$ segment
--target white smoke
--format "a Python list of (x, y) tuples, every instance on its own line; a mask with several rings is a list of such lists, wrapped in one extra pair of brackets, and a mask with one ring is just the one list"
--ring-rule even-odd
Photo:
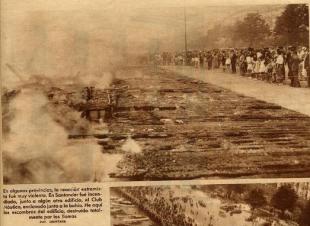
[(112, 82), (114, 76), (113, 75), (111, 72), (100, 71), (100, 72), (84, 75), (79, 75), (76, 79), (76, 84), (79, 84), (83, 86), (89, 86), (98, 87), (102, 89), (108, 88)]
[(3, 150), (4, 164), (4, 175), (8, 183), (51, 183), (72, 182), (95, 181), (100, 181), (108, 176), (101, 164), (107, 162), (101, 152), (101, 146), (97, 145), (93, 140), (71, 141), (67, 138), (68, 134), (64, 128), (59, 124), (55, 122), (47, 110), (48, 100), (41, 92), (25, 89), (10, 103), (11, 113), (15, 115), (10, 124), (10, 133), (4, 140)]
[[(8, 127), (3, 148), (4, 176), (8, 183), (43, 183), (97, 181), (105, 180), (116, 167), (117, 162), (122, 158), (118, 155), (101, 154), (101, 146), (96, 144), (96, 140), (71, 141), (67, 139), (68, 134), (84, 134), (91, 133), (93, 128), (88, 121), (81, 118), (79, 112), (75, 112), (65, 104), (49, 104), (45, 96), (52, 87), (62, 88), (66, 91), (76, 92), (70, 89), (79, 89), (86, 86), (93, 86), (100, 89), (109, 87), (117, 71), (124, 63), (124, 56), (126, 36), (118, 37), (125, 26), (120, 26), (119, 19), (112, 14), (108, 16), (100, 11), (82, 11), (69, 13), (62, 11), (37, 11), (10, 14), (5, 27), (6, 39), (4, 45), (3, 61), (7, 65), (3, 69), (3, 86), (10, 90), (23, 90), (13, 101), (9, 100), (7, 121)], [(82, 102), (84, 98), (77, 96), (75, 102)], [(17, 26), (7, 26), (13, 23)]]
[[(45, 108), (48, 100), (40, 93), (32, 90), (23, 90), (10, 104), (11, 111), (14, 115), (14, 118), (11, 123), (10, 127), (11, 131), (8, 139), (5, 143), (5, 149), (9, 155), (23, 162), (25, 162), (34, 158), (34, 156), (39, 157), (45, 156), (50, 154), (50, 148), (57, 150), (66, 145), (66, 134), (65, 130), (56, 124), (50, 117)], [(53, 140), (53, 147), (50, 147), (50, 140)]]
[(121, 148), (124, 152), (131, 153), (141, 153), (142, 151), (142, 149), (140, 145), (134, 140), (130, 137), (128, 137), (124, 144), (123, 144)]

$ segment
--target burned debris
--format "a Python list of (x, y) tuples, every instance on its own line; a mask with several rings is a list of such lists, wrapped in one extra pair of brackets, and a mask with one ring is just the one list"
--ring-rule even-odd
[[(302, 176), (309, 171), (310, 119), (309, 117), (273, 104), (240, 95), (224, 89), (162, 70), (153, 71), (145, 68), (141, 72), (134, 69), (121, 72), (108, 89), (90, 88), (84, 89), (86, 101), (75, 108), (82, 112), (82, 116), (93, 122), (103, 122), (107, 124), (108, 132), (99, 134), (93, 134), (105, 151), (118, 153), (124, 141), (129, 136), (144, 148), (142, 155), (128, 155), (119, 164), (119, 171), (112, 174), (113, 177), (157, 180), (162, 179), (187, 179), (209, 177), (255, 177), (259, 175), (276, 175), (287, 176), (297, 172)], [(139, 82), (141, 77), (143, 72), (143, 83)], [(73, 138), (81, 138), (77, 133)]]
[[(147, 180), (208, 178), (213, 177), (250, 177), (280, 175), (286, 177), (292, 175), (301, 177), (309, 173), (310, 120), (308, 116), (283, 108), (277, 105), (247, 97), (200, 81), (163, 70), (147, 68), (131, 68), (119, 70), (109, 87), (83, 86), (68, 85), (59, 87), (55, 86), (50, 86), (45, 93), (49, 100), (52, 114), (55, 121), (63, 125), (68, 132), (68, 139), (78, 140), (89, 138), (94, 139), (102, 148), (102, 153), (123, 153), (123, 157), (118, 164), (118, 168), (115, 172), (111, 172), (110, 176), (115, 178)], [(122, 150), (125, 141), (131, 138), (143, 149), (140, 153), (127, 153)], [(17, 94), (13, 92), (4, 94), (3, 99)]]

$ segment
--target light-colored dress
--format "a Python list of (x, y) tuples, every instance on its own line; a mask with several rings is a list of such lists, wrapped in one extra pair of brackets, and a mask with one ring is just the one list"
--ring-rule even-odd
[(262, 60), (260, 64), (259, 73), (266, 73), (267, 71), (267, 67), (265, 65), (265, 60)]
[(247, 69), (248, 71), (252, 71), (253, 69), (253, 61), (252, 57), (248, 56), (246, 58), (247, 65)]
[(230, 65), (231, 63), (231, 61), (230, 57), (227, 57), (225, 63), (226, 65)]
[(253, 72), (255, 73), (259, 73), (260, 65), (260, 61), (258, 60), (256, 61), (254, 61), (254, 67)]

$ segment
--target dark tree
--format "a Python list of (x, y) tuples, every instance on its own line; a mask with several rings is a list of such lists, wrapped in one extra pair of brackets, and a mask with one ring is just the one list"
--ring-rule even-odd
[(251, 206), (253, 210), (257, 208), (261, 207), (267, 204), (267, 201), (265, 196), (264, 195), (264, 191), (261, 189), (255, 189), (251, 190), (246, 200), (250, 206)]
[(300, 220), (300, 225), (303, 226), (310, 226), (310, 200), (309, 200), (306, 205), (302, 212)]
[(230, 189), (234, 192), (238, 194), (241, 194), (245, 192), (245, 185), (241, 184), (232, 184), (231, 186), (230, 184)]
[(216, 24), (213, 28), (209, 29), (207, 35), (204, 39), (204, 43), (206, 43), (206, 47), (209, 48), (216, 48), (229, 47), (236, 46), (235, 40), (233, 36), (232, 38), (233, 30), (233, 26), (231, 26), (220, 24)]
[(237, 21), (235, 25), (234, 33), (234, 37), (238, 37), (250, 46), (256, 45), (263, 42), (265, 38), (269, 36), (271, 33), (270, 27), (261, 14), (257, 13), (250, 13), (246, 15), (246, 17), (241, 21)]
[(289, 185), (281, 185), (283, 186), (279, 187), (277, 191), (273, 196), (271, 201), (273, 206), (283, 212), (286, 210), (293, 210), (296, 204), (298, 197), (294, 189)]
[(227, 185), (227, 192), (228, 198), (231, 198), (233, 194), (235, 194), (239, 195), (245, 192), (245, 185), (241, 184), (229, 184), (231, 185)]
[(309, 40), (309, 33), (308, 35), (309, 27), (309, 19), (308, 6), (305, 4), (288, 4), (282, 14), (277, 18), (276, 23), (274, 30), (275, 34), (279, 35), (282, 39), (284, 43), (282, 44), (297, 45), (304, 45), (308, 46)]

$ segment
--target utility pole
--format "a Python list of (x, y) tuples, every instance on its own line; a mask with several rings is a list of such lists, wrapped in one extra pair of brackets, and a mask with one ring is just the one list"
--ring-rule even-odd
[(185, 0), (184, 1), (184, 34), (185, 50), (185, 62), (187, 65), (187, 51), (188, 53), (187, 46), (187, 24), (186, 11), (186, 7)]

